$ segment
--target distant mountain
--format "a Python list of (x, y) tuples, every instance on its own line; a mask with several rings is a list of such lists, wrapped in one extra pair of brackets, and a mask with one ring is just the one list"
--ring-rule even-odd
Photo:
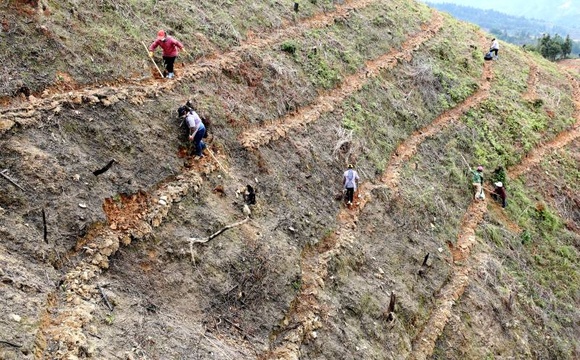
[(468, 6), (483, 9), (490, 9), (512, 15), (540, 19), (562, 26), (574, 28), (578, 28), (578, 20), (580, 17), (580, 0), (508, 0), (488, 0), (482, 3), (482, 0), (431, 0), (430, 3), (453, 3), (457, 5)]
[(563, 38), (567, 35), (574, 39), (580, 39), (580, 29), (576, 26), (568, 26), (556, 24), (549, 21), (510, 15), (494, 10), (485, 10), (470, 6), (464, 6), (448, 3), (437, 3), (429, 0), (426, 4), (441, 11), (447, 12), (459, 19), (477, 24), (486, 30), (496, 35), (501, 36), (502, 40), (518, 44), (528, 43), (533, 39), (540, 37), (543, 33), (560, 34)]

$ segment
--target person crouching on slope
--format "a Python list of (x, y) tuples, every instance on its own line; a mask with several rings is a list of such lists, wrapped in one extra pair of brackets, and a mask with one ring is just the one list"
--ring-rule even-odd
[(495, 186), (494, 193), (492, 193), (492, 199), (493, 197), (496, 201), (501, 202), (502, 206), (502, 208), (505, 208), (507, 204), (507, 194), (504, 187), (502, 182), (498, 182), (494, 183)]
[(348, 168), (344, 173), (343, 178), (343, 186), (346, 191), (346, 195), (347, 205), (351, 205), (353, 203), (354, 193), (357, 187), (357, 183), (360, 179), (358, 173), (353, 169), (353, 165), (349, 163)]
[(203, 157), (203, 150), (206, 146), (202, 140), (204, 137), (206, 131), (205, 126), (202, 121), (198, 114), (192, 109), (187, 112), (185, 116), (185, 120), (189, 129), (189, 133), (188, 140), (194, 142), (195, 152), (195, 156)]
[(174, 76), (174, 62), (177, 57), (178, 53), (178, 49), (183, 50), (185, 49), (182, 43), (170, 36), (168, 36), (164, 30), (159, 30), (157, 38), (149, 47), (149, 56), (153, 58), (153, 53), (155, 49), (159, 46), (163, 49), (162, 54), (166, 70), (168, 73), (167, 77), (171, 80)]

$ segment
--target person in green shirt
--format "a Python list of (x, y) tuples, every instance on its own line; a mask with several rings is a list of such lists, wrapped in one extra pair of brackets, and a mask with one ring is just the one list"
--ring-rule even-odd
[(484, 200), (485, 196), (483, 192), (483, 166), (479, 165), (475, 171), (472, 170), (472, 184), (474, 188), (475, 193), (474, 194), (474, 199), (477, 200)]

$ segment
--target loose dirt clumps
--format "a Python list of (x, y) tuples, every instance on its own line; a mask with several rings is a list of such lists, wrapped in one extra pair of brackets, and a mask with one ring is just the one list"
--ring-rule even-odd
[[(65, 275), (60, 286), (52, 296), (55, 299), (44, 317), (45, 319), (37, 336), (36, 353), (39, 358), (49, 353), (51, 359), (66, 359), (75, 358), (83, 354), (90, 356), (96, 349), (87, 336), (87, 325), (92, 321), (92, 314), (99, 299), (100, 294), (97, 282), (100, 273), (109, 266), (109, 257), (116, 252), (121, 244), (128, 245), (133, 240), (142, 239), (151, 234), (153, 227), (158, 227), (167, 214), (172, 203), (177, 202), (191, 191), (198, 192), (203, 182), (198, 174), (201, 169), (192, 169), (180, 175), (173, 181), (162, 185), (150, 195), (140, 192), (133, 195), (123, 195), (116, 199), (107, 199), (103, 206), (109, 221), (108, 226), (98, 226), (76, 245), (79, 259)], [(205, 167), (215, 171), (216, 167), (206, 162)]]
[(443, 16), (437, 12), (433, 12), (431, 22), (422, 26), (422, 30), (403, 43), (401, 50), (394, 50), (372, 61), (368, 61), (364, 70), (346, 78), (339, 87), (320, 96), (315, 104), (306, 107), (270, 125), (256, 129), (247, 130), (239, 136), (240, 144), (249, 149), (256, 149), (273, 141), (277, 140), (302, 129), (308, 124), (318, 120), (323, 113), (331, 112), (349, 96), (363, 87), (369, 77), (377, 76), (380, 71), (394, 68), (401, 61), (409, 61), (412, 57), (415, 50), (424, 42), (436, 35), (443, 23)]

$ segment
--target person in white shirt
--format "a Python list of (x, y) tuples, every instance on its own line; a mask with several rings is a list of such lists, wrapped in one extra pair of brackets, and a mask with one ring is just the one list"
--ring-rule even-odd
[(196, 156), (203, 157), (202, 151), (206, 146), (202, 140), (205, 134), (205, 127), (200, 117), (194, 110), (190, 110), (186, 115), (185, 120), (189, 129), (189, 133), (188, 140), (194, 142)]
[(495, 59), (498, 59), (498, 56), (499, 44), (498, 42), (495, 37), (494, 39), (493, 37), (492, 42), (490, 49), (490, 53), (494, 53), (495, 55)]
[(344, 173), (343, 178), (343, 186), (346, 191), (346, 195), (347, 205), (351, 205), (353, 203), (354, 193), (357, 187), (357, 183), (360, 179), (358, 173), (353, 169), (353, 165), (349, 163), (348, 168)]

